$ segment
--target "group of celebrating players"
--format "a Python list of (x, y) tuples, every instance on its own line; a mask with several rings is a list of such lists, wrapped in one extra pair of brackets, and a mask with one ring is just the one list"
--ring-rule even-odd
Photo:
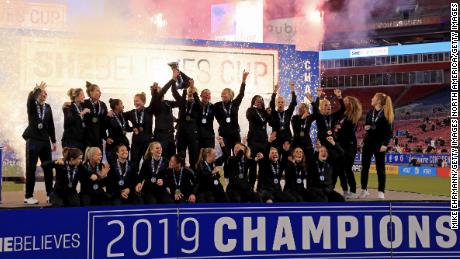
[[(254, 96), (245, 114), (250, 126), (246, 139), (242, 144), (238, 119), (239, 109), (244, 96), (248, 72), (243, 72), (241, 85), (237, 96), (230, 87), (222, 90), (221, 101), (211, 104), (211, 93), (209, 89), (202, 90), (199, 96), (193, 80), (176, 68), (172, 68), (172, 79), (162, 87), (155, 83), (151, 87), (151, 100), (147, 106), (145, 92), (134, 95), (134, 109), (125, 112), (122, 99), (109, 99), (109, 108), (101, 99), (101, 91), (98, 85), (86, 82), (87, 100), (83, 88), (71, 89), (67, 92), (71, 101), (63, 104), (64, 130), (62, 139), (63, 157), (53, 162), (51, 153), (56, 150), (55, 128), (51, 106), (47, 102), (46, 84), (42, 82), (31, 91), (27, 99), (28, 126), (22, 135), (26, 141), (26, 190), (24, 203), (37, 205), (38, 201), (33, 197), (36, 165), (39, 157), (44, 173), (48, 200), (54, 207), (135, 204), (200, 203), (225, 202), (268, 202), (343, 201), (355, 198), (366, 198), (369, 194), (367, 187), (371, 159), (374, 154), (378, 178), (378, 198), (383, 199), (385, 188), (385, 153), (392, 136), (393, 110), (391, 98), (384, 93), (376, 93), (371, 101), (373, 108), (365, 115), (364, 127), (366, 131), (362, 151), (361, 194), (357, 194), (355, 177), (352, 170), (358, 145), (356, 135), (357, 125), (362, 116), (361, 104), (357, 98), (349, 96), (342, 98), (340, 89), (335, 89), (333, 98), (339, 99), (340, 108), (332, 113), (331, 104), (322, 88), (318, 88), (316, 100), (310, 95), (306, 95), (310, 103), (298, 103), (294, 84), (290, 83), (291, 97), (289, 105), (285, 108), (285, 98), (279, 95), (279, 86), (275, 85), (269, 106), (265, 107), (264, 99), (259, 95)], [(316, 121), (317, 139), (314, 146), (310, 137), (310, 126)], [(343, 195), (334, 190), (338, 177), (343, 191)], [(175, 100), (165, 100), (164, 96), (170, 89)], [(214, 119), (218, 124), (218, 135), (214, 130)], [(178, 109), (178, 119), (173, 116), (173, 109)], [(131, 143), (126, 136), (127, 132), (132, 132)], [(107, 162), (103, 164), (103, 151)]]

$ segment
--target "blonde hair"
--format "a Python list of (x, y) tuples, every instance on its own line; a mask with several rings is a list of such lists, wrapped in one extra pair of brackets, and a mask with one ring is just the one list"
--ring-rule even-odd
[(244, 154), (245, 152), (245, 157), (249, 159), (251, 159), (251, 152), (250, 148), (246, 145), (242, 143), (236, 143), (233, 149), (238, 145), (241, 145), (243, 148)]
[(319, 103), (319, 107), (318, 107), (321, 114), (323, 114), (327, 111), (324, 111), (323, 106), (327, 103), (331, 104), (330, 103), (330, 101), (329, 100), (324, 98), (325, 99), (321, 99)]
[(87, 162), (89, 162), (92, 156), (93, 157), (95, 153), (96, 152), (101, 149), (98, 147), (88, 147), (85, 152), (85, 157), (84, 161)]
[(344, 98), (347, 98), (349, 101), (349, 108), (345, 110), (345, 115), (347, 119), (351, 121), (355, 124), (358, 122), (362, 115), (362, 106), (359, 100), (355, 97), (351, 96), (348, 96)]
[(378, 92), (375, 95), (378, 99), (384, 110), (384, 115), (387, 121), (391, 124), (394, 122), (394, 114), (392, 102), (391, 97), (383, 93)]
[(79, 96), (83, 91), (83, 89), (81, 88), (72, 88), (67, 91), (67, 94), (71, 100), (71, 101), (75, 101), (75, 98)]
[(234, 96), (234, 91), (232, 89), (228, 88), (224, 88), (222, 91), (222, 93), (226, 92), (230, 94), (231, 96), (231, 100), (233, 100)]
[(146, 102), (146, 94), (143, 92), (135, 94), (134, 98), (135, 97), (136, 98), (140, 98), (145, 104)]
[(145, 159), (143, 160), (147, 159), (152, 156), (151, 153), (151, 151), (156, 144), (157, 146), (157, 144), (161, 146), (161, 143), (156, 141), (152, 142), (151, 142), (148, 147), (145, 153), (143, 158)]
[(207, 157), (213, 150), (214, 152), (214, 148), (201, 148), (199, 154), (198, 160), (195, 168), (199, 168), (199, 166), (204, 160), (205, 162)]

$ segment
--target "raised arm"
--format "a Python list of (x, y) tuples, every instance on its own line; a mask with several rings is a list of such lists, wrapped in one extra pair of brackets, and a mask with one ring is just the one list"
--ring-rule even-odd
[(235, 99), (234, 98), (233, 102), (235, 106), (239, 106), (241, 103), (244, 96), (245, 89), (246, 85), (246, 80), (249, 74), (249, 72), (247, 72), (244, 70), (243, 72), (242, 81), (239, 92)]
[(294, 83), (290, 83), (291, 97), (291, 101), (287, 111), (287, 113), (292, 115), (297, 104), (297, 98), (295, 92), (295, 87)]
[(276, 108), (275, 103), (276, 95), (279, 90), (279, 86), (277, 83), (274, 87), (274, 92), (272, 94), (269, 106), (270, 106), (271, 110), (271, 113), (275, 112)]

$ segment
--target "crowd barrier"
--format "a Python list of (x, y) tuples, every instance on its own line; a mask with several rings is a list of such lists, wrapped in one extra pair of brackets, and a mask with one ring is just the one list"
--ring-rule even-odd
[(459, 230), (451, 230), (450, 206), (447, 202), (433, 203), (369, 202), (365, 203), (343, 203), (253, 204), (231, 204), (162, 206), (117, 207), (9, 210), (0, 211), (0, 258), (32, 258), (65, 259), (152, 258), (357, 258), (412, 258), (420, 256), (434, 258), (460, 258)]

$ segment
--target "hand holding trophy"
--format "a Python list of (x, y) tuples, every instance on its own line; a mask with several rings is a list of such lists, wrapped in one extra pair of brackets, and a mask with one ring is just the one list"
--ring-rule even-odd
[(179, 61), (174, 61), (176, 62), (169, 62), (168, 65), (173, 71), (175, 70), (179, 71), (179, 75), (177, 77), (176, 81), (176, 85), (177, 89), (183, 89), (188, 87), (190, 79), (190, 77), (189, 77), (181, 71), (179, 69)]

